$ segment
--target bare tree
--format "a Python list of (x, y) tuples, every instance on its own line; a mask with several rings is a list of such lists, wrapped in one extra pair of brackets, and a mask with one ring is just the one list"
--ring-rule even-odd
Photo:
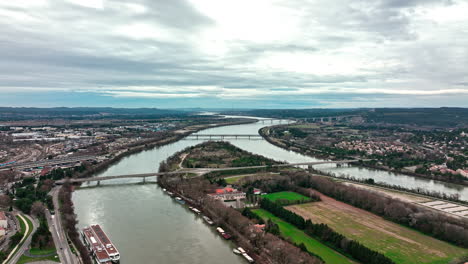
[(45, 208), (42, 202), (38, 201), (37, 201), (33, 203), (31, 209), (31, 214), (37, 217), (43, 215), (45, 211)]
[(1, 195), (0, 196), (0, 207), (5, 208), (9, 207), (11, 204), (11, 198), (7, 195), (3, 195), (5, 194)]

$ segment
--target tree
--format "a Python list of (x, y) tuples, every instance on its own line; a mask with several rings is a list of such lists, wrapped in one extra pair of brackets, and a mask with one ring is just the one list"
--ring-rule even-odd
[(31, 214), (37, 217), (43, 215), (45, 211), (45, 207), (43, 203), (39, 201), (36, 201), (32, 204), (31, 209)]
[(10, 206), (11, 204), (11, 198), (7, 195), (3, 194), (1, 195), (0, 196), (0, 207), (2, 208), (6, 208)]

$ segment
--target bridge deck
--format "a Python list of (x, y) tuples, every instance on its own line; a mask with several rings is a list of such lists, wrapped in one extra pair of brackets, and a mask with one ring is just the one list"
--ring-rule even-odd
[[(346, 163), (357, 162), (360, 160), (342, 160), (340, 161), (322, 161), (312, 162), (290, 163), (281, 164), (265, 165), (252, 166), (240, 167), (218, 168), (206, 168), (188, 169), (184, 169), (176, 171), (168, 172), (146, 173), (141, 174), (121, 175), (107, 176), (86, 178), (72, 179), (68, 179), (56, 181), (57, 184), (62, 184), (68, 180), (73, 183), (78, 183), (94, 181), (100, 181), (116, 179), (127, 178), (141, 178), (152, 177), (162, 175), (171, 175), (192, 173), (202, 175), (210, 172), (235, 170), (246, 169), (258, 168), (277, 167), (298, 166), (303, 165), (310, 165), (331, 164)], [(367, 159), (362, 161), (368, 161)]]

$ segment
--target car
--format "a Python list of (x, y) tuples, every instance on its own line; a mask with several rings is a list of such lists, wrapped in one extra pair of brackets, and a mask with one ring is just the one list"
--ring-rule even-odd
[(55, 211), (54, 210), (50, 210), (50, 214), (53, 215), (55, 214)]

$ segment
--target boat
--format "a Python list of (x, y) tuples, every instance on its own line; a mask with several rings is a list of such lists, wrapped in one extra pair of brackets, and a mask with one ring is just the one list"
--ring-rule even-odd
[(167, 191), (167, 194), (171, 196), (173, 196), (173, 193), (169, 191)]
[(234, 248), (233, 250), (232, 250), (234, 254), (240, 254), (242, 253), (238, 250)]
[(206, 223), (210, 224), (208, 225), (213, 225), (214, 223), (210, 218), (206, 216), (202, 216), (202, 217)]
[(233, 237), (228, 233), (226, 232), (222, 234), (222, 237), (227, 240), (231, 239)]
[(167, 191), (165, 188), (161, 189), (165, 192)]
[(196, 208), (191, 208), (192, 211), (198, 214), (199, 214), (202, 212)]
[(120, 253), (104, 232), (100, 226), (100, 225), (95, 224), (88, 227), (83, 228), (82, 233), (83, 239), (91, 255), (97, 263), (109, 264), (112, 263), (120, 263)]
[(175, 199), (178, 203), (183, 204), (185, 204), (185, 202), (182, 198), (178, 197), (175, 197)]
[(229, 240), (232, 236), (221, 228), (222, 227), (217, 227), (217, 230), (224, 239)]
[(254, 261), (248, 254), (244, 253), (242, 253), (242, 256), (250, 263), (254, 263)]

